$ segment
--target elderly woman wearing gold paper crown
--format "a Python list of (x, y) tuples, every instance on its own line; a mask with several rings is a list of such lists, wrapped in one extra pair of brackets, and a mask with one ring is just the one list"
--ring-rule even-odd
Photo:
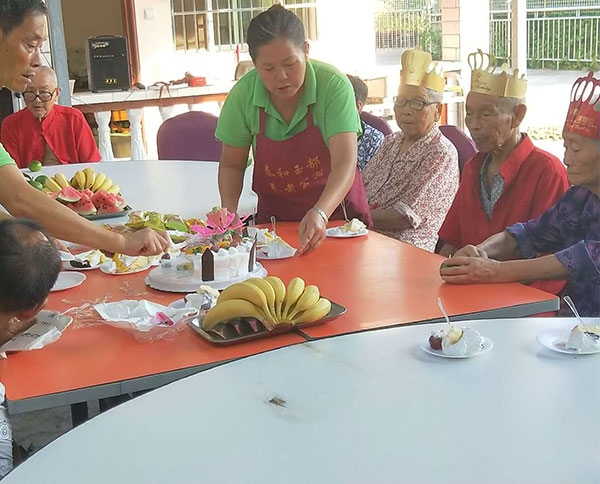
[[(564, 166), (555, 156), (535, 147), (528, 136), (520, 132), (520, 124), (526, 113), (525, 101), (527, 82), (516, 70), (511, 74), (506, 63), (498, 72), (494, 58), (480, 51), (469, 56), (469, 63), (472, 69), (471, 88), (466, 101), (466, 124), (479, 151), (465, 166), (457, 195), (439, 233), (440, 238), (445, 242), (440, 254), (450, 256), (459, 248), (469, 244), (477, 245), (493, 234), (503, 231), (508, 226), (537, 217), (556, 202), (569, 186)], [(557, 294), (565, 284), (561, 281), (534, 282), (535, 287)]]
[[(445, 281), (457, 283), (498, 282), (562, 279), (567, 278), (568, 282), (563, 294), (570, 295), (582, 316), (600, 316), (600, 80), (590, 72), (586, 77), (579, 78), (573, 86), (570, 105), (563, 131), (564, 144), (566, 148), (564, 162), (567, 167), (568, 178), (573, 185), (552, 208), (536, 219), (513, 225), (504, 231), (493, 236), (476, 246), (469, 245), (458, 251), (453, 258), (445, 261), (440, 272)], [(515, 257), (527, 259), (497, 262)], [(553, 255), (539, 256), (544, 253)]]
[(437, 242), (437, 233), (457, 191), (459, 175), (458, 160), (456, 149), (441, 133), (436, 123), (440, 117), (444, 80), (443, 73), (434, 65), (430, 54), (418, 49), (405, 51), (402, 57), (402, 68), (400, 85), (394, 108), (396, 120), (401, 131), (388, 136), (363, 172), (363, 178), (374, 226), (377, 231), (432, 252)]

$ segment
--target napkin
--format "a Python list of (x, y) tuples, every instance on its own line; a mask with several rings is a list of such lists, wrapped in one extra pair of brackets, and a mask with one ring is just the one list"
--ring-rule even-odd
[(4, 353), (8, 351), (20, 351), (40, 349), (56, 341), (61, 337), (62, 333), (69, 325), (72, 321), (71, 317), (63, 315), (57, 312), (43, 310), (35, 317), (36, 321), (30, 328), (14, 337), (5, 343), (0, 349), (0, 357), (5, 357)]
[(124, 300), (116, 302), (95, 304), (94, 308), (107, 324), (126, 329), (131, 329), (143, 332), (148, 332), (154, 328), (161, 327), (171, 327), (178, 324), (188, 316), (192, 316), (197, 313), (197, 309), (193, 308), (179, 308), (177, 309), (165, 306), (145, 300)]

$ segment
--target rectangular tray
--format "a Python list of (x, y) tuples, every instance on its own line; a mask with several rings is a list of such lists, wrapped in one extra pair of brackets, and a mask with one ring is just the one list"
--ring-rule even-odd
[(116, 218), (126, 216), (130, 213), (132, 209), (130, 206), (126, 206), (123, 211), (119, 212), (88, 215), (81, 215), (88, 220), (99, 220), (112, 218)]
[(251, 318), (240, 318), (239, 322), (233, 323), (221, 327), (227, 327), (232, 330), (226, 334), (216, 330), (205, 331), (201, 326), (201, 322), (199, 318), (193, 318), (188, 322), (188, 326), (209, 342), (220, 345), (229, 345), (258, 339), (280, 334), (291, 332), (296, 328), (300, 329), (329, 321), (335, 319), (346, 312), (347, 308), (337, 303), (331, 301), (332, 306), (330, 312), (323, 318), (311, 323), (302, 323), (295, 325), (281, 324), (269, 331), (259, 323), (256, 332), (246, 320)]

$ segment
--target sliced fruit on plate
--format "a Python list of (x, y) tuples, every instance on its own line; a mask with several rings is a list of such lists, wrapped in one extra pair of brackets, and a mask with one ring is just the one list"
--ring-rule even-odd
[(70, 203), (77, 202), (81, 200), (81, 196), (80, 192), (76, 189), (67, 185), (66, 187), (62, 188), (58, 194), (56, 198), (60, 201), (66, 203)]
[(90, 198), (89, 195), (84, 192), (80, 193), (80, 200), (72, 205), (71, 208), (81, 215), (86, 216), (92, 215), (97, 213), (97, 210)]
[(123, 211), (126, 204), (125, 200), (123, 198), (116, 194), (109, 193), (105, 191), (99, 191), (91, 196), (91, 201), (97, 209), (98, 213), (115, 213)]

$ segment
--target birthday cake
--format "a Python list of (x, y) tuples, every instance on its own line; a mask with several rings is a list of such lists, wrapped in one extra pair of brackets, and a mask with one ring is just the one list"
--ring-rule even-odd
[(242, 220), (226, 209), (217, 207), (207, 214), (206, 221), (198, 221), (189, 227), (190, 235), (178, 254), (165, 254), (159, 266), (150, 272), (146, 280), (149, 286), (161, 290), (179, 292), (192, 292), (204, 283), (218, 289), (222, 289), (233, 283), (242, 281), (251, 277), (265, 277), (266, 271), (256, 260), (256, 241), (248, 235)]

